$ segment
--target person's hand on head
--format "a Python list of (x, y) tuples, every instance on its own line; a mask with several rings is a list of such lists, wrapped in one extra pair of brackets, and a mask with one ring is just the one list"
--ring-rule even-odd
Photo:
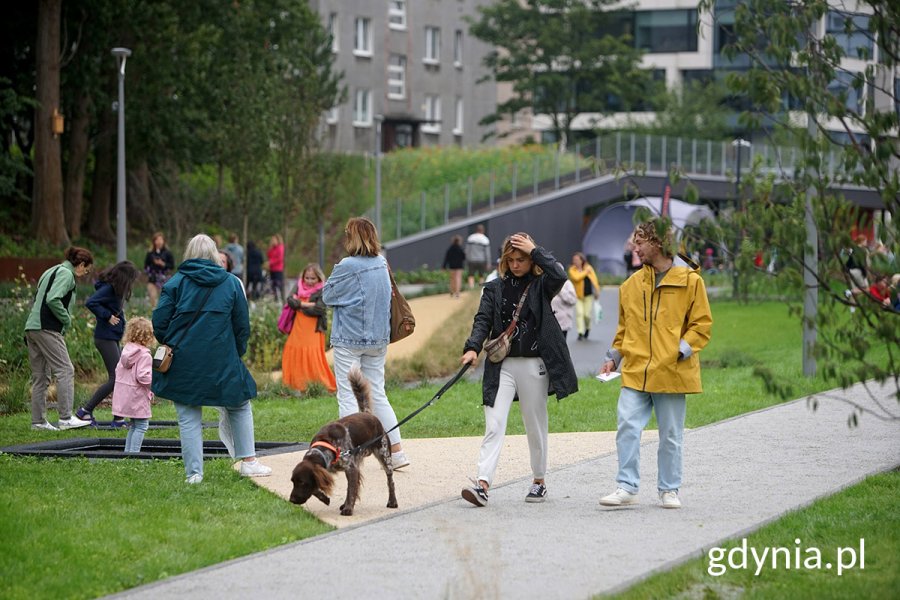
[(531, 251), (534, 250), (535, 246), (534, 242), (527, 237), (515, 234), (510, 237), (510, 242), (513, 247), (523, 252), (527, 255), (530, 255)]

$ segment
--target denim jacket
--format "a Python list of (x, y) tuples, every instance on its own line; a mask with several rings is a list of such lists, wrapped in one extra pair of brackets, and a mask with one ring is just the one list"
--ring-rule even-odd
[(322, 298), (325, 304), (334, 308), (331, 335), (331, 346), (363, 348), (386, 346), (389, 342), (391, 286), (385, 258), (379, 255), (374, 257), (350, 256), (343, 259), (334, 268), (323, 288)]

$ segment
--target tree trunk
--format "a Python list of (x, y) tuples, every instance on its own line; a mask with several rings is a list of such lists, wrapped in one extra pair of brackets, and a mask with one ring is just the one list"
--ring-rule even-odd
[(77, 101), (70, 131), (68, 161), (66, 170), (65, 199), (65, 213), (67, 229), (71, 238), (77, 240), (81, 235), (82, 209), (83, 205), (84, 183), (89, 145), (90, 107), (91, 103), (90, 96), (83, 90)]
[(150, 169), (146, 160), (141, 160), (136, 168), (128, 174), (127, 181), (130, 181), (129, 192), (126, 197), (127, 203), (128, 224), (131, 229), (149, 230), (155, 228), (155, 211), (151, 200), (150, 183)]
[(35, 110), (35, 147), (34, 186), (32, 210), (32, 229), (37, 240), (63, 247), (70, 242), (65, 227), (60, 146), (59, 137), (53, 134), (52, 125), (54, 111), (59, 109), (60, 87), (60, 46), (61, 0), (40, 0), (38, 10), (38, 30), (36, 52), (36, 86), (37, 106)]
[(101, 111), (100, 132), (97, 138), (95, 154), (95, 166), (93, 186), (87, 228), (88, 235), (93, 239), (105, 243), (110, 243), (116, 240), (115, 236), (111, 228), (110, 215), (110, 209), (113, 190), (113, 175), (115, 155), (113, 145), (115, 126), (115, 116), (108, 107)]

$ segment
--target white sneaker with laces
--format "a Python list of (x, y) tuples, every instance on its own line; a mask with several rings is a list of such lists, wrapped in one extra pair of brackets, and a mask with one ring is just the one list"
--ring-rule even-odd
[(257, 460), (251, 461), (253, 462), (241, 461), (240, 475), (247, 477), (262, 477), (271, 475), (272, 469), (264, 465)]
[(39, 423), (34, 423), (31, 425), (31, 429), (34, 430), (59, 431), (59, 429), (55, 426), (46, 421)]
[(58, 429), (63, 430), (78, 428), (87, 426), (91, 425), (91, 421), (87, 420), (82, 420), (73, 415), (69, 418), (64, 420), (60, 418), (58, 422)]
[(392, 466), (393, 470), (398, 470), (406, 467), (410, 465), (410, 461), (403, 450), (396, 452), (392, 453)]
[(663, 508), (674, 509), (681, 508), (682, 504), (679, 498), (677, 491), (671, 490), (669, 491), (660, 491), (659, 496)]
[(599, 502), (601, 505), (608, 506), (624, 506), (636, 504), (638, 503), (638, 495), (635, 493), (631, 493), (621, 488), (617, 488), (615, 492), (601, 498)]
[(203, 480), (203, 476), (196, 473), (185, 479), (185, 483), (193, 485), (201, 483)]

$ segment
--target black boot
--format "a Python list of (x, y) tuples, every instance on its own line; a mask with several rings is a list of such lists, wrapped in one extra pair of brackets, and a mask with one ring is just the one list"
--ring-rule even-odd
[(587, 338), (588, 340), (590, 329), (586, 329), (584, 336), (585, 341)]

